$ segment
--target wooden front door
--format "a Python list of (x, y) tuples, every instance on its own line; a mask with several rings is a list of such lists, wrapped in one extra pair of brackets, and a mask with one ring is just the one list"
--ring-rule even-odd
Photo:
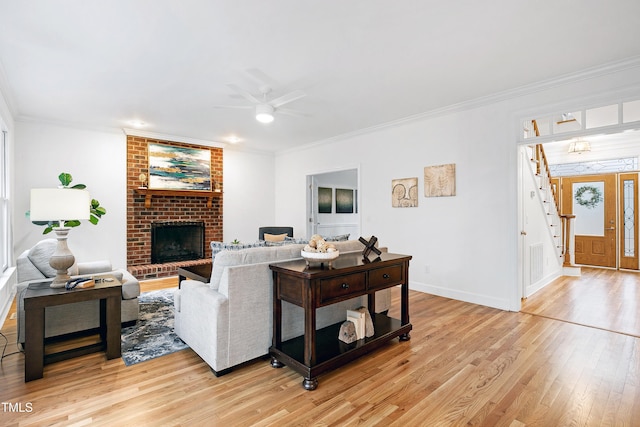
[(575, 215), (575, 263), (579, 264), (615, 268), (616, 264), (616, 174), (607, 174), (605, 175), (590, 175), (562, 178), (562, 213)]

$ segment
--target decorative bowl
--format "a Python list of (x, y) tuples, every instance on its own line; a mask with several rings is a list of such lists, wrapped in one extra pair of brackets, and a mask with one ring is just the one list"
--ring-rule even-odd
[(323, 252), (307, 252), (301, 249), (301, 255), (306, 261), (308, 266), (310, 262), (328, 262), (331, 266), (331, 262), (336, 259), (339, 255), (339, 251), (322, 253)]

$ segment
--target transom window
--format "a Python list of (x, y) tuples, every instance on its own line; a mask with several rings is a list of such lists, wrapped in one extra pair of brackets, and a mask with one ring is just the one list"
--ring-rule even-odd
[(587, 133), (606, 131), (608, 127), (614, 129), (635, 128), (640, 127), (640, 99), (578, 110), (567, 111), (540, 117), (523, 120), (522, 127), (523, 131), (522, 141), (532, 142), (537, 139), (546, 141), (557, 139), (553, 137), (571, 138), (572, 134), (581, 135)]

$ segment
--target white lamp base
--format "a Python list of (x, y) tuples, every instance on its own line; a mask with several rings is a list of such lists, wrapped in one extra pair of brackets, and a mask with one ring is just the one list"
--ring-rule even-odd
[(50, 286), (52, 288), (63, 288), (70, 277), (67, 270), (74, 264), (75, 259), (68, 247), (67, 243), (67, 239), (70, 228), (68, 227), (57, 227), (53, 229), (56, 233), (57, 243), (56, 249), (50, 259), (49, 263), (52, 268), (56, 270), (56, 276)]

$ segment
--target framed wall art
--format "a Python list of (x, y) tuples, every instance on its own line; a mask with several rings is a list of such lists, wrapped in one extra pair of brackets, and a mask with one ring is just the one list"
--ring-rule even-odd
[(424, 168), (424, 191), (425, 197), (433, 197), (456, 196), (455, 168), (455, 164), (444, 164), (446, 165), (430, 166)]
[(333, 196), (332, 198), (333, 189), (324, 187), (318, 187), (318, 213), (326, 213), (330, 214), (332, 212)]
[(340, 189), (336, 188), (336, 213), (354, 213), (354, 189)]
[(211, 153), (209, 149), (201, 149), (170, 145), (165, 144), (149, 143), (148, 148), (149, 176), (149, 189), (204, 191), (212, 191), (211, 166)]
[(412, 178), (396, 179), (392, 180), (392, 207), (418, 207), (418, 180), (417, 176)]

